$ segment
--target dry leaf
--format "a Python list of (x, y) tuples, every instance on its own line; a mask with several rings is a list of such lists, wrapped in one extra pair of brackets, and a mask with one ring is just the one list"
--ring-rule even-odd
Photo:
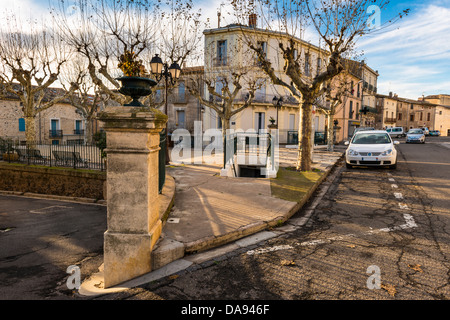
[(415, 271), (423, 272), (422, 268), (421, 270), (421, 265), (417, 264), (415, 265), (408, 265), (408, 267)]
[(177, 279), (179, 276), (180, 275), (172, 275), (168, 277), (168, 279), (173, 280)]
[(281, 263), (281, 265), (285, 266), (294, 265), (295, 265), (295, 262), (292, 260), (282, 260)]
[(357, 246), (355, 245), (348, 245), (349, 248), (355, 248)]
[(387, 291), (391, 296), (395, 296), (395, 295), (397, 292), (394, 285), (387, 285), (381, 284), (381, 288)]

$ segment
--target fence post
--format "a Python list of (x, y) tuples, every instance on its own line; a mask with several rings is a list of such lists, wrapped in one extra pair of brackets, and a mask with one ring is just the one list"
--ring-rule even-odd
[(160, 145), (159, 156), (159, 172), (158, 176), (159, 180), (159, 192), (161, 195), (165, 182), (166, 161), (166, 151), (167, 137), (167, 133), (166, 129), (163, 129), (160, 133), (160, 142), (159, 147)]

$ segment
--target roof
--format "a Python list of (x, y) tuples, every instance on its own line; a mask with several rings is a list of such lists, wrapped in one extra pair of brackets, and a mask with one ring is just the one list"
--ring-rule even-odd
[[(44, 97), (42, 100), (43, 102), (47, 102), (51, 101), (56, 98), (65, 94), (66, 92), (65, 90), (61, 88), (56, 88), (50, 87), (46, 89), (45, 88)], [(12, 93), (8, 91), (3, 88), (4, 85), (0, 85), (0, 99), (9, 100), (19, 100), (19, 96)], [(21, 86), (19, 83), (13, 83), (13, 86), (14, 90), (20, 90)], [(71, 103), (69, 99), (65, 99), (61, 101), (59, 102), (61, 103), (68, 104), (72, 104)], [(33, 86), (34, 89), (37, 86)]]

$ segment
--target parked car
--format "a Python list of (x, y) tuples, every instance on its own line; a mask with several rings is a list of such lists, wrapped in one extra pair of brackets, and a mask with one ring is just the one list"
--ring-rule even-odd
[(350, 140), (357, 132), (366, 131), (371, 131), (375, 130), (375, 128), (369, 127), (358, 127), (360, 128), (356, 128), (353, 133), (353, 134), (349, 136)]
[(390, 136), (394, 138), (394, 137), (398, 138), (399, 137), (405, 137), (406, 135), (403, 129), (403, 127), (394, 127), (392, 128), (387, 128), (386, 130), (389, 134)]
[(395, 147), (400, 142), (396, 141), (394, 142), (389, 134), (384, 130), (376, 130), (372, 131), (363, 131), (355, 133), (351, 141), (344, 143), (349, 146), (346, 152), (346, 164), (347, 168), (351, 168), (354, 166), (377, 166), (388, 167), (392, 169), (397, 169), (397, 151)]
[(424, 132), (425, 136), (428, 136), (429, 134), (429, 129), (426, 127), (421, 127), (423, 128), (419, 128)]
[(430, 132), (429, 130), (429, 135), (432, 136), (440, 136), (441, 134), (439, 130), (431, 130)]
[(421, 129), (410, 129), (412, 130), (408, 131), (406, 139), (406, 143), (425, 143), (425, 135), (423, 130)]

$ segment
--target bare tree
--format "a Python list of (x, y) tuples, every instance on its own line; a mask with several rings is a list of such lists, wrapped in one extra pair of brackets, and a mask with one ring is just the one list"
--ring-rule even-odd
[[(327, 83), (343, 71), (342, 57), (354, 49), (356, 41), (359, 37), (371, 32), (369, 21), (371, 17), (370, 6), (378, 6), (381, 10), (390, 2), (383, 0), (360, 0), (338, 1), (332, 0), (314, 1), (310, 0), (298, 1), (276, 0), (272, 1), (258, 0), (231, 0), (238, 17), (245, 18), (252, 14), (258, 14), (264, 25), (264, 30), (278, 31), (280, 40), (278, 45), (284, 66), (281, 72), (274, 69), (273, 62), (268, 59), (265, 53), (256, 42), (261, 30), (256, 28), (242, 28), (251, 49), (257, 53), (261, 67), (274, 84), (285, 88), (299, 101), (300, 120), (297, 170), (310, 171), (312, 160), (312, 111), (315, 101), (327, 91)], [(321, 65), (316, 67), (314, 72), (308, 72), (306, 66), (311, 65), (310, 57), (311, 45), (300, 40), (307, 27), (312, 25), (320, 40), (319, 47), (317, 51), (317, 61), (321, 60)]]
[(67, 87), (68, 84), (73, 83), (77, 83), (77, 89), (68, 96), (68, 101), (76, 108), (78, 113), (84, 118), (85, 124), (85, 135), (87, 144), (92, 144), (93, 140), (94, 129), (93, 125), (99, 108), (109, 100), (108, 95), (102, 93), (102, 92), (92, 81), (87, 70), (87, 65), (86, 60), (82, 56), (78, 56), (68, 64), (67, 63), (61, 74), (60, 79), (62, 86), (66, 91), (70, 91)]
[(71, 56), (71, 52), (61, 45), (62, 41), (59, 34), (51, 26), (42, 27), (35, 22), (26, 23), (19, 21), (13, 16), (11, 16), (4, 30), (0, 30), (0, 59), (2, 66), (0, 73), (0, 83), (4, 85), (4, 90), (20, 99), (26, 126), (26, 138), (29, 143), (36, 139), (35, 132), (35, 118), (38, 113), (51, 107), (67, 98), (77, 87), (73, 82), (66, 93), (57, 95), (49, 94), (49, 88), (56, 83), (62, 67)]
[[(227, 131), (230, 127), (230, 122), (233, 117), (252, 105), (253, 100), (255, 96), (255, 91), (260, 87), (260, 83), (254, 78), (249, 76), (250, 71), (246, 68), (233, 68), (233, 70), (218, 74), (217, 72), (202, 75), (195, 78), (191, 78), (187, 87), (190, 93), (199, 100), (201, 104), (215, 111), (221, 121), (223, 138), (223, 149), (225, 151)], [(202, 86), (205, 85), (207, 97), (203, 94)]]
[[(122, 74), (117, 66), (120, 55), (127, 51), (133, 53), (141, 59), (145, 67), (141, 75), (152, 78), (149, 67), (151, 56), (158, 52), (163, 59), (168, 59), (181, 65), (190, 57), (198, 46), (200, 35), (199, 15), (193, 12), (191, 0), (185, 2), (181, 1), (171, 0), (164, 4), (158, 0), (117, 0), (113, 1), (105, 0), (76, 0), (75, 6), (70, 6), (63, 0), (59, 0), (59, 6), (52, 10), (65, 37), (66, 43), (87, 59), (87, 69), (94, 85), (113, 100), (121, 104), (127, 103), (130, 99), (117, 91), (122, 85), (115, 79)], [(146, 101), (153, 101), (147, 97)]]

